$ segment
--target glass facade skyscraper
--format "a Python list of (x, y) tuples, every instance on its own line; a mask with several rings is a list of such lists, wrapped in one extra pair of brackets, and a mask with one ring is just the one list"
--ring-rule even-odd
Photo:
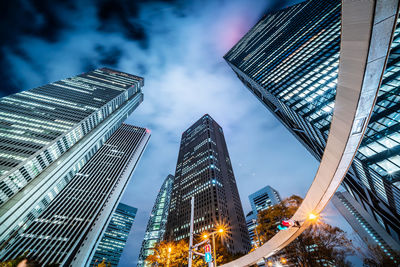
[(279, 193), (274, 189), (270, 186), (267, 186), (249, 195), (249, 201), (251, 205), (253, 213), (258, 213), (259, 211), (264, 210), (272, 206), (280, 203), (281, 199)]
[(125, 204), (121, 203), (117, 207), (113, 214), (105, 232), (101, 239), (100, 243), (98, 245), (95, 253), (92, 259), (90, 266), (96, 266), (104, 260), (106, 264), (110, 263), (112, 267), (113, 266), (118, 266), (119, 261), (128, 238), (128, 236), (135, 218), (138, 209)]
[(246, 216), (246, 223), (249, 233), (249, 234), (253, 247), (257, 241), (258, 243), (257, 237), (254, 231), (256, 224), (258, 212), (265, 210), (272, 206), (280, 203), (281, 199), (279, 194), (276, 190), (269, 186), (267, 186), (249, 195), (249, 200), (252, 210)]
[(332, 197), (332, 202), (338, 210), (352, 227), (362, 240), (368, 244), (374, 246), (379, 246), (382, 250), (386, 254), (393, 259), (394, 254), (400, 251), (400, 245), (384, 230), (382, 226), (375, 221), (375, 219), (362, 208), (359, 203), (356, 202), (349, 192), (336, 192), (333, 198)]
[[(317, 159), (321, 159), (330, 127), (336, 92), (340, 51), (340, 34), (341, 0), (327, 1), (309, 0), (287, 8), (267, 14), (224, 56), (225, 59), (248, 89), (272, 112)], [(400, 121), (399, 107), (400, 61), (400, 30), (398, 21), (381, 87), (375, 108), (362, 143), (350, 169), (344, 180), (343, 185), (355, 198), (392, 237), (399, 242), (400, 228), (400, 159), (398, 155), (400, 147), (400, 135), (399, 131)]]
[(145, 261), (148, 256), (153, 254), (153, 250), (156, 244), (164, 239), (165, 232), (168, 215), (170, 204), (171, 194), (174, 182), (174, 175), (168, 175), (164, 181), (162, 185), (158, 194), (151, 213), (147, 226), (144, 238), (139, 256), (138, 266), (152, 266)]
[(100, 147), (143, 100), (143, 95), (141, 89), (143, 85), (143, 78), (114, 70), (102, 68), (26, 91), (5, 97), (0, 98), (0, 251), (6, 246), (38, 216)]
[(194, 235), (212, 231), (220, 224), (225, 224), (229, 230), (229, 234), (222, 241), (231, 253), (248, 252), (251, 247), (242, 207), (222, 128), (207, 113), (184, 132), (182, 136), (176, 169), (166, 230), (167, 237), (176, 241), (189, 237), (191, 197), (195, 196), (194, 223)]
[(149, 130), (131, 125), (123, 124), (112, 135), (99, 149), (89, 161), (73, 176), (71, 180), (49, 205), (16, 240), (13, 244), (6, 247), (2, 252), (1, 256), (2, 260), (13, 258), (28, 251), (28, 255), (40, 261), (43, 266), (52, 263), (64, 266), (88, 266), (98, 244), (115, 210), (135, 168), (146, 146), (150, 136)]

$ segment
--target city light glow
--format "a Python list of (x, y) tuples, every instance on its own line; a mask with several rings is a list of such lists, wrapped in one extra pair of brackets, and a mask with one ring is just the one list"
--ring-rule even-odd
[(319, 216), (312, 213), (310, 213), (308, 217), (309, 220), (315, 220), (319, 218)]

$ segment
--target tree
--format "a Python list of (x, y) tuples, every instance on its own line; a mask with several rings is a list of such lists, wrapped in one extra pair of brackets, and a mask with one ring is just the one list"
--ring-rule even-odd
[(229, 252), (220, 239), (216, 239), (216, 251), (217, 263), (218, 265), (222, 264), (227, 263), (236, 259), (244, 255), (244, 254), (237, 253), (239, 254), (233, 254)]
[[(33, 267), (38, 266), (36, 267), (42, 266), (39, 262), (35, 260), (28, 257), (27, 258), (28, 252), (25, 252), (25, 253), (21, 255), (14, 259), (10, 259), (10, 260), (4, 262), (0, 262), (0, 267), (16, 267), (21, 264), (23, 266), (31, 266)], [(49, 264), (45, 266), (47, 267), (50, 266)]]
[[(351, 241), (346, 238), (345, 232), (338, 228), (322, 222), (318, 222), (306, 230), (297, 238), (282, 250), (290, 262), (303, 266), (322, 266), (329, 263), (341, 266), (352, 266), (345, 259), (348, 255), (352, 255), (354, 252)], [(280, 203), (258, 213), (258, 225), (256, 229), (261, 243), (264, 243), (274, 236), (278, 231), (277, 226), (282, 220), (291, 218), (301, 203), (303, 198), (294, 195), (284, 200)]]
[(258, 224), (256, 231), (258, 232), (259, 238), (261, 243), (264, 243), (271, 238), (277, 233), (277, 226), (281, 220), (289, 218), (293, 215), (302, 201), (301, 197), (294, 195), (290, 197), (275, 205), (270, 207), (266, 210), (260, 211), (257, 218)]
[(363, 266), (368, 267), (396, 267), (400, 265), (400, 253), (398, 252), (393, 253), (395, 254), (388, 255), (383, 251), (379, 245), (368, 245), (367, 250), (368, 251), (364, 252), (360, 249), (359, 250), (360, 253), (363, 257)]
[[(170, 242), (162, 241), (156, 244), (153, 251), (153, 255), (149, 255), (146, 259), (150, 264), (161, 266), (167, 266), (169, 260), (169, 266), (173, 267), (174, 266), (187, 266), (188, 262), (188, 253), (189, 245), (185, 240), (181, 240), (177, 242)], [(193, 266), (204, 266), (205, 263), (202, 257), (194, 257)]]
[[(188, 262), (188, 256), (189, 246), (187, 240), (181, 240), (178, 242), (169, 242), (163, 241), (156, 244), (153, 252), (153, 255), (149, 255), (146, 259), (150, 264), (161, 266), (167, 266), (168, 258), (168, 254), (169, 254), (170, 262), (169, 266), (187, 266)], [(223, 244), (220, 238), (216, 238), (216, 248), (217, 264), (221, 264), (229, 262), (243, 255), (244, 254), (238, 254), (234, 255), (228, 252), (226, 248)], [(206, 264), (203, 257), (199, 256), (194, 256), (192, 263), (192, 266), (205, 266)], [(204, 254), (204, 246), (200, 246), (197, 251)], [(196, 243), (203, 241), (204, 240), (198, 240)], [(169, 247), (171, 249), (169, 253)]]
[(106, 267), (105, 259), (103, 259), (102, 262), (97, 265), (97, 267)]

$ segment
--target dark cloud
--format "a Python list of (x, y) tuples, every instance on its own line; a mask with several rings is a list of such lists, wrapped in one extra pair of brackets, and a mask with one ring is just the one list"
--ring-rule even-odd
[(100, 58), (99, 62), (101, 66), (102, 65), (109, 67), (113, 67), (117, 66), (118, 62), (119, 62), (122, 55), (123, 55), (123, 51), (119, 48), (115, 46), (111, 47), (105, 47), (101, 45), (96, 45), (95, 49), (98, 53)]
[(143, 27), (139, 23), (135, 22), (135, 18), (137, 18), (139, 11), (139, 6), (138, 2), (132, 1), (126, 1), (104, 0), (99, 2), (99, 7), (97, 11), (97, 14), (100, 22), (99, 29), (101, 31), (111, 32), (120, 31), (124, 34), (126, 38), (140, 42), (140, 43), (143, 48), (147, 47), (148, 37)]
[(59, 40), (58, 38), (60, 31), (64, 29), (67, 25), (65, 21), (66, 17), (61, 14), (65, 11), (73, 11), (74, 7), (73, 2), (67, 1), (41, 0), (32, 0), (30, 1), (17, 0), (13, 1), (1, 1), (2, 9), (4, 13), (2, 16), (2, 22), (0, 26), (1, 40), (3, 44), (12, 45), (19, 41), (22, 36), (34, 36), (52, 42)]

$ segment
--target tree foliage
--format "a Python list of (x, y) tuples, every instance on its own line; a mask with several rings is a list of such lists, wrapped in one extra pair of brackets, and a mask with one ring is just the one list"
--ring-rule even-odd
[[(289, 261), (300, 266), (322, 266), (330, 263), (339, 266), (352, 266), (344, 259), (349, 255), (354, 253), (353, 247), (351, 241), (346, 238), (345, 232), (338, 228), (322, 222), (319, 222), (314, 225), (305, 231), (282, 251)], [(298, 196), (291, 196), (280, 203), (258, 213), (258, 225), (256, 228), (261, 243), (264, 243), (274, 236), (278, 231), (277, 226), (282, 220), (291, 218), (303, 200)]]
[(106, 260), (104, 259), (103, 258), (102, 262), (101, 262), (96, 266), (99, 267), (111, 267), (112, 266), (110, 262), (109, 261), (106, 265)]
[[(14, 259), (12, 259), (2, 262), (0, 262), (0, 267), (17, 267), (21, 262), (23, 265), (24, 266), (29, 266), (36, 267), (42, 266), (38, 261), (28, 258), (27, 255), (28, 254), (27, 252), (19, 256)], [(47, 264), (46, 267), (49, 267), (54, 265)]]
[[(187, 240), (181, 240), (178, 242), (168, 242), (164, 241), (157, 243), (154, 249), (154, 254), (147, 257), (146, 260), (153, 265), (162, 266), (168, 266), (168, 254), (169, 256), (169, 266), (187, 266), (188, 262), (188, 256), (189, 246)], [(229, 262), (243, 255), (244, 254), (231, 254), (223, 244), (220, 238), (216, 236), (215, 244), (216, 242), (216, 251), (217, 265)], [(205, 262), (203, 257), (197, 255), (193, 257), (192, 266), (206, 266), (206, 262)], [(196, 252), (204, 253), (204, 246), (200, 246)], [(203, 240), (198, 240), (199, 243)], [(169, 248), (172, 250), (169, 252)]]
[(222, 243), (221, 239), (216, 239), (216, 251), (217, 265), (227, 263), (236, 259), (244, 255), (245, 254), (237, 253), (239, 254), (234, 254), (230, 253), (223, 243)]
[[(185, 240), (181, 240), (177, 242), (169, 242), (163, 241), (156, 244), (153, 251), (153, 255), (149, 255), (145, 260), (152, 264), (159, 266), (167, 266), (169, 260), (169, 266), (187, 266), (188, 262), (188, 255), (189, 245)], [(194, 257), (193, 266), (201, 266), (206, 263), (199, 257)]]

